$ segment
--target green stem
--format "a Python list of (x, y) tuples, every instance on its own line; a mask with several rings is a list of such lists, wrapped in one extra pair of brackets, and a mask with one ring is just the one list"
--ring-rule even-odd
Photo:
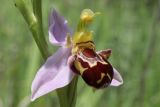
[[(40, 43), (42, 43), (45, 47), (43, 48), (47, 48), (47, 42), (46, 42), (43, 30), (43, 26), (42, 15), (42, 1), (40, 0), (32, 0), (33, 10), (34, 14), (38, 21), (37, 26), (38, 24), (37, 28), (38, 26), (37, 30), (38, 28), (39, 35), (38, 33)], [(48, 55), (47, 56), (48, 58)]]
[(69, 93), (68, 96), (70, 104), (69, 103), (70, 107), (75, 107), (77, 98), (77, 88), (78, 76), (76, 76), (73, 80), (71, 84), (69, 85), (68, 92)]
[(76, 103), (77, 93), (76, 89), (77, 91), (77, 87), (78, 77), (76, 76), (72, 81), (70, 84), (63, 88), (57, 90), (57, 94), (59, 98), (60, 103), (60, 107), (75, 107)]
[(40, 0), (32, 0), (33, 10), (33, 11), (35, 15), (39, 21), (39, 23), (42, 27), (42, 1)]
[(33, 13), (32, 8), (27, 0), (15, 0), (15, 5), (20, 11), (27, 23), (29, 27), (31, 32), (32, 32), (33, 37), (41, 53), (43, 58), (46, 59), (48, 59), (46, 58), (50, 55), (49, 54), (47, 46), (47, 43), (44, 38), (43, 33), (42, 27), (41, 26), (40, 28), (41, 24), (39, 24), (39, 22), (35, 14)]

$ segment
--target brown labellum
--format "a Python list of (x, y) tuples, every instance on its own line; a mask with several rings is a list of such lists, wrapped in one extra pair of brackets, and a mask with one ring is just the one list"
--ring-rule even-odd
[(107, 60), (111, 52), (111, 50), (103, 51), (101, 51), (97, 53), (93, 50), (95, 49), (85, 48), (84, 48), (75, 55), (74, 55), (72, 59), (75, 59), (71, 61), (74, 63), (70, 64), (71, 69), (76, 73), (82, 76), (83, 80), (89, 85), (95, 88), (102, 88), (107, 86), (111, 83), (113, 76), (113, 69), (111, 65)]

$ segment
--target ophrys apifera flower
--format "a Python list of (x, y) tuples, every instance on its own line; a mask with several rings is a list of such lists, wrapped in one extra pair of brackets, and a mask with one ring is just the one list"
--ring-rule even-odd
[(96, 52), (95, 45), (92, 39), (93, 33), (93, 32), (87, 29), (87, 27), (93, 20), (97, 13), (92, 12), (90, 9), (84, 9), (81, 14), (79, 23), (77, 29), (73, 34), (68, 26), (68, 25), (67, 21), (54, 10), (51, 13), (49, 19), (49, 41), (54, 45), (60, 46), (56, 53), (49, 57), (47, 60), (38, 71), (33, 81), (32, 86), (32, 101), (39, 97), (44, 95), (52, 91), (65, 86), (69, 84), (72, 80), (75, 75), (80, 75), (83, 79), (88, 85), (97, 89), (104, 88), (110, 85), (113, 86), (118, 86), (122, 84), (123, 80), (121, 76), (118, 71), (114, 68), (112, 66), (109, 62), (108, 59), (111, 54), (111, 50), (109, 49)]

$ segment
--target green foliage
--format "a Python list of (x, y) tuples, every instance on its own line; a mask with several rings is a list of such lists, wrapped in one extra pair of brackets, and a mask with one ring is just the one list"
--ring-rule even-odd
[[(81, 0), (77, 1), (73, 0), (50, 0), (42, 2), (43, 20), (44, 32), (46, 40), (48, 41), (48, 17), (50, 9), (54, 7), (55, 8), (68, 19), (70, 25), (73, 29), (77, 24), (81, 10), (85, 8), (91, 8), (92, 10), (101, 12), (102, 14), (97, 17), (91, 28), (94, 32), (94, 38), (97, 50), (108, 48), (112, 48), (112, 54), (109, 60), (117, 70), (121, 73), (125, 83), (119, 87), (109, 87), (106, 89), (93, 92), (91, 88), (86, 85), (81, 78), (79, 78), (78, 87), (77, 107), (153, 107), (159, 107), (160, 103), (160, 71), (159, 73), (160, 68), (159, 64), (160, 54), (160, 37), (159, 25), (160, 17), (159, 15), (160, 11), (160, 5), (158, 0), (133, 0), (135, 1), (127, 0), (87, 0)], [(39, 99), (32, 103), (30, 101), (30, 86), (36, 72), (42, 63), (42, 58), (39, 51), (23, 18), (18, 10), (14, 5), (14, 1), (10, 0), (1, 0), (0, 3), (0, 74), (0, 107), (59, 107), (58, 100), (55, 92), (49, 94)], [(50, 45), (49, 49), (53, 52), (57, 49), (51, 45)]]

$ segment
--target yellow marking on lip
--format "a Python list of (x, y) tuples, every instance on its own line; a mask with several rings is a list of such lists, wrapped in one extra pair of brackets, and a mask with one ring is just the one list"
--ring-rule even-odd
[(97, 81), (98, 85), (103, 79), (105, 75), (105, 73), (101, 73), (101, 78)]
[(84, 68), (79, 61), (76, 60), (74, 63), (75, 66), (77, 70), (79, 70), (81, 75), (82, 75), (84, 71), (88, 69), (89, 68)]
[(109, 74), (107, 73), (108, 78), (111, 80), (111, 78)]
[(88, 63), (90, 67), (98, 66), (97, 65), (98, 62), (104, 65), (107, 65), (109, 63), (102, 61), (93, 61), (93, 63), (91, 63), (86, 60), (84, 59), (87, 63), (88, 62)]

